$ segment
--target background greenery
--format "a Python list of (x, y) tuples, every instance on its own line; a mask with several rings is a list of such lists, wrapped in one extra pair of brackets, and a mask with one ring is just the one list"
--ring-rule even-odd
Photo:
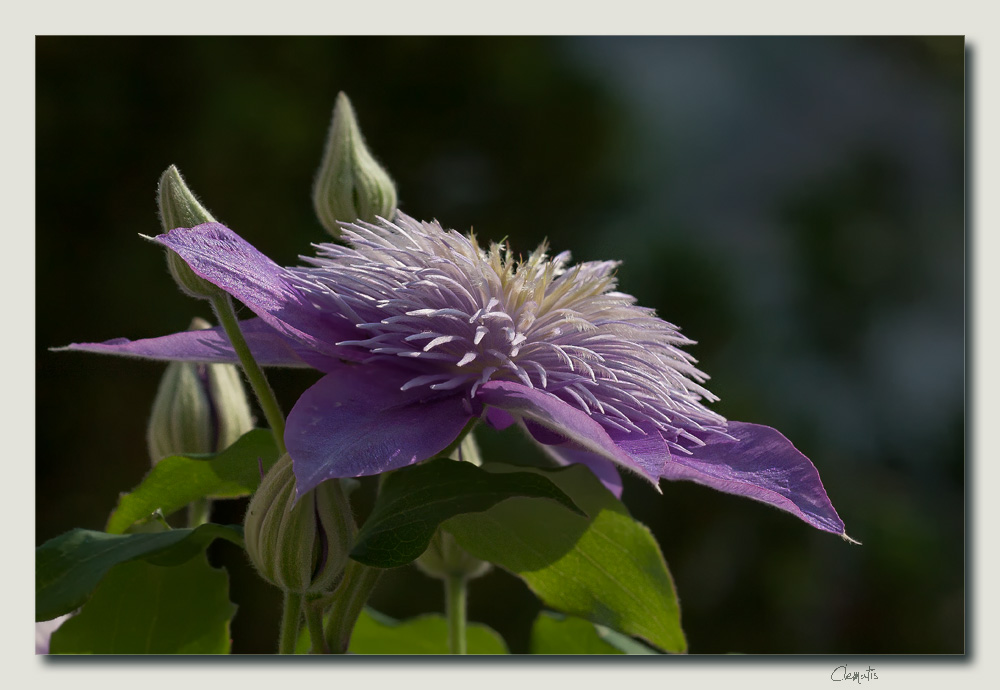
[[(107, 38), (37, 38), (37, 384), (36, 543), (78, 526), (102, 529), (120, 491), (131, 489), (146, 471), (145, 424), (162, 365), (46, 350), (65, 343), (154, 336), (186, 328), (192, 316), (210, 317), (207, 307), (176, 292), (159, 251), (136, 236), (158, 233), (154, 186), (164, 167), (176, 164), (213, 214), (281, 264), (291, 264), (324, 236), (308, 198), (336, 92), (350, 95), (371, 148), (397, 181), (403, 211), (529, 251), (547, 236), (555, 250), (572, 249), (575, 259), (621, 258), (620, 285), (699, 342), (693, 347), (727, 418), (776, 426), (813, 459), (857, 548), (775, 510), (687, 483), (665, 483), (662, 497), (638, 481), (627, 481), (624, 498), (636, 517), (652, 528), (674, 573), (692, 653), (962, 653), (964, 641), (964, 56), (962, 38)], [(220, 542), (209, 555), (232, 572), (234, 652), (273, 651), (279, 595), (252, 574), (236, 547)], [(539, 603), (517, 579), (496, 570), (471, 586), (469, 617), (501, 631), (513, 652), (524, 652)], [(440, 585), (408, 566), (385, 576), (372, 603), (397, 619), (443, 609)], [(312, 372), (282, 371), (271, 377), (286, 408), (316, 378)], [(484, 450), (497, 459), (526, 451), (517, 434), (486, 434)], [(240, 523), (246, 501), (219, 505), (216, 521)]]

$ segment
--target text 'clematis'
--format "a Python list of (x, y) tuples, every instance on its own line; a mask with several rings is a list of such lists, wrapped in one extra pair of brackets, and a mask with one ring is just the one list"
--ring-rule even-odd
[[(302, 395), (288, 416), (285, 441), (293, 462), (299, 496), (330, 478), (378, 474), (433, 457), (451, 445), (473, 419), (481, 418), (500, 430), (518, 422), (559, 463), (585, 463), (617, 495), (622, 490), (618, 467), (635, 472), (656, 485), (660, 479), (694, 481), (724, 492), (754, 498), (792, 513), (815, 527), (844, 536), (844, 526), (828, 498), (815, 467), (780, 432), (762, 425), (728, 421), (704, 405), (716, 398), (701, 385), (706, 378), (682, 347), (692, 342), (629, 295), (615, 290), (614, 261), (569, 264), (569, 253), (548, 257), (544, 245), (521, 261), (497, 243), (483, 249), (474, 238), (399, 214), (393, 223), (343, 225), (342, 240), (349, 245), (321, 244), (307, 267), (281, 268), (223, 225), (212, 223), (173, 230), (154, 239), (180, 256), (196, 274), (239, 299), (258, 316), (241, 324), (254, 355), (262, 365), (311, 366), (326, 374)], [(171, 360), (232, 363), (237, 357), (219, 328), (142, 340), (70, 345), (71, 349)]]

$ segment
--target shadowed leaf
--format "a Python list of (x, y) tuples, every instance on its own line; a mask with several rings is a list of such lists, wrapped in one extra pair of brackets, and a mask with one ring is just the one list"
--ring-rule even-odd
[(110, 569), (119, 564), (139, 559), (158, 565), (174, 565), (185, 562), (203, 551), (210, 542), (217, 538), (225, 539), (243, 547), (242, 527), (205, 524), (193, 529), (181, 529), (152, 533), (114, 535), (90, 530), (74, 529), (50, 540), (36, 549), (36, 621), (48, 620), (77, 609), (85, 602)]
[(112, 568), (79, 613), (65, 622), (52, 636), (50, 652), (56, 654), (224, 654), (230, 651), (230, 622), (237, 608), (229, 599), (229, 580), (225, 570), (209, 567), (206, 555), (202, 554), (182, 564), (170, 567), (153, 565), (140, 560), (120, 564)]
[(542, 502), (556, 511), (579, 516), (584, 515), (572, 500), (545, 475), (528, 472), (490, 473), (471, 464), (442, 458), (396, 471), (387, 476), (380, 490), (375, 507), (359, 533), (350, 557), (367, 565), (384, 568), (398, 567), (410, 563), (422, 554), (439, 524), (455, 515), (483, 511), (511, 497), (551, 498)]

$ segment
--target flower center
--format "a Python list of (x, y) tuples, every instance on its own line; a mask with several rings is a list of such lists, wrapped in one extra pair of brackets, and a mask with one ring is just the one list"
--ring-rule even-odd
[(720, 426), (726, 421), (700, 403), (716, 398), (698, 383), (706, 379), (682, 347), (692, 342), (650, 310), (636, 306), (634, 297), (615, 291), (614, 262), (587, 262), (567, 268), (569, 253), (548, 257), (545, 245), (518, 261), (506, 247), (495, 244), (484, 250), (474, 238), (401, 216), (397, 222), (383, 227), (364, 224), (345, 228), (343, 236), (352, 246), (320, 245), (318, 258), (306, 259), (317, 268), (289, 269), (320, 311), (352, 324), (363, 336), (336, 343), (409, 363), (413, 374), (402, 390), (425, 386), (434, 391), (462, 390), (471, 396), (490, 379), (506, 379), (545, 390), (595, 417), (604, 425), (632, 432), (648, 425), (683, 434), (681, 429)]

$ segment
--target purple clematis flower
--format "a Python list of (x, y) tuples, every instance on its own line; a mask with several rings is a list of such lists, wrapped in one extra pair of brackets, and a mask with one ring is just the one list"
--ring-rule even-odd
[[(196, 274), (239, 299), (258, 316), (241, 324), (251, 348), (261, 365), (312, 366), (326, 375), (302, 395), (288, 416), (285, 438), (301, 494), (330, 478), (379, 474), (426, 459), (447, 448), (475, 417), (499, 429), (518, 423), (559, 463), (585, 463), (616, 495), (621, 493), (620, 468), (633, 471), (657, 486), (660, 479), (684, 479), (777, 506), (820, 529), (844, 535), (844, 528), (811, 462), (777, 431), (769, 427), (726, 420), (703, 404), (717, 399), (701, 385), (707, 379), (681, 347), (693, 343), (630, 296), (615, 290), (615, 261), (568, 264), (569, 253), (548, 257), (544, 245), (521, 261), (497, 243), (483, 249), (474, 238), (399, 214), (394, 222), (345, 225), (342, 238), (350, 245), (320, 244), (308, 267), (281, 268), (223, 225), (215, 223), (175, 229), (154, 239), (182, 257)], [(219, 328), (142, 340), (70, 345), (70, 349), (170, 360), (233, 362), (236, 356)]]

